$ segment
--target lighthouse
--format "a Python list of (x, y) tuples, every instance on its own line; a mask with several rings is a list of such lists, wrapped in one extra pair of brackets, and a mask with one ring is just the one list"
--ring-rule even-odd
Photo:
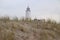
[(28, 20), (32, 18), (30, 16), (31, 12), (30, 7), (28, 6), (27, 5), (26, 12), (26, 19)]

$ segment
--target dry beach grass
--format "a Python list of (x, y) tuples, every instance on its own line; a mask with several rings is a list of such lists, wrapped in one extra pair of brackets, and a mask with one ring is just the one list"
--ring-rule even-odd
[(1, 18), (0, 21), (0, 40), (60, 40), (60, 23), (56, 23), (56, 22), (50, 20), (46, 21), (42, 20), (32, 20), (28, 21), (24, 20), (12, 20), (14, 21), (10, 20), (9, 19), (9, 18), (2, 20)]

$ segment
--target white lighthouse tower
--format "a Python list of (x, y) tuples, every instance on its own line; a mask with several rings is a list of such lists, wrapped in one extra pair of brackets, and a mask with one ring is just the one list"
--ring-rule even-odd
[(30, 10), (29, 6), (27, 6), (26, 11), (26, 18), (27, 20), (31, 19), (30, 14), (31, 14), (31, 10)]

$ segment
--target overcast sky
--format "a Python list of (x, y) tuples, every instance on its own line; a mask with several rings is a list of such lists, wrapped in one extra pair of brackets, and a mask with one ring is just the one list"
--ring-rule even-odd
[(0, 0), (0, 16), (4, 16), (7, 15), (11, 17), (12, 17), (16, 16), (20, 18), (21, 17), (25, 16), (25, 11), (27, 6), (29, 5), (29, 6), (31, 10), (31, 17), (34, 18), (35, 18), (35, 17), (39, 19), (44, 18), (50, 18), (54, 19), (58, 21), (60, 20), (60, 0)]

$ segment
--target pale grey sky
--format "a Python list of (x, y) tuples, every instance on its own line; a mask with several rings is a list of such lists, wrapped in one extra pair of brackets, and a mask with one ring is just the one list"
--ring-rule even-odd
[(44, 18), (50, 18), (54, 19), (58, 21), (60, 20), (60, 0), (0, 0), (0, 16), (2, 16), (7, 15), (11, 17), (15, 16), (20, 17), (25, 16), (25, 11), (27, 6), (29, 5), (31, 9), (31, 17), (34, 18), (35, 18), (35, 17), (39, 19)]

